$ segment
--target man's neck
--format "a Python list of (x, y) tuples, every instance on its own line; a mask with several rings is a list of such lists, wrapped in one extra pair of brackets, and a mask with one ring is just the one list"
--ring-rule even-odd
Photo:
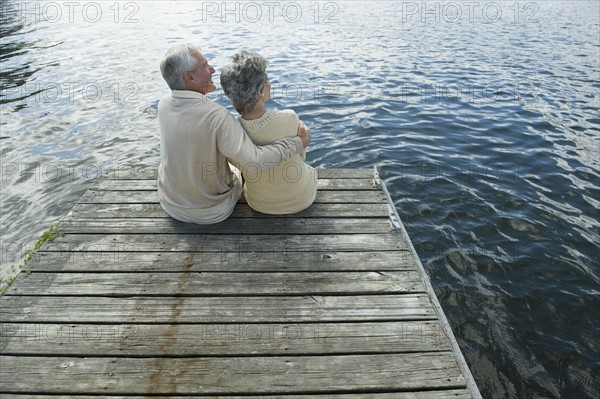
[(172, 93), (173, 97), (184, 98), (207, 98), (206, 95), (196, 91), (185, 89), (181, 90), (172, 90)]

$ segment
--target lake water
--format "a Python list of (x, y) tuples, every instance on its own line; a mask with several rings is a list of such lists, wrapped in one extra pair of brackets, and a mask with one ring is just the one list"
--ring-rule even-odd
[[(234, 52), (242, 48), (260, 51), (270, 62), (274, 107), (292, 107), (312, 129), (313, 139), (307, 158), (309, 165), (324, 168), (360, 168), (378, 165), (484, 397), (489, 398), (600, 398), (600, 115), (600, 5), (597, 1), (353, 2), (332, 1), (262, 2), (137, 1), (55, 2), (1, 1), (1, 148), (2, 279), (9, 278), (42, 231), (65, 216), (98, 175), (111, 167), (157, 167), (159, 152), (156, 101), (168, 91), (157, 66), (168, 46), (189, 41), (199, 44), (218, 73)], [(227, 105), (219, 90), (211, 98)]]

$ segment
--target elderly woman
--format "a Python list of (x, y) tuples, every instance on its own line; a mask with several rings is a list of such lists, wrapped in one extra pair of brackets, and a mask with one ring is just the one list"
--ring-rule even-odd
[[(241, 51), (234, 56), (231, 64), (223, 69), (220, 77), (222, 89), (240, 115), (238, 119), (255, 145), (265, 145), (286, 137), (295, 136), (300, 122), (293, 110), (266, 109), (265, 103), (270, 97), (271, 85), (266, 72), (267, 62), (265, 58), (255, 52)], [(304, 163), (305, 151), (293, 156), (282, 164), (270, 170), (257, 171), (252, 165), (238, 165), (244, 177), (244, 193), (249, 206), (259, 212), (270, 214), (286, 214), (298, 212), (310, 206), (316, 197), (317, 185), (316, 171)]]

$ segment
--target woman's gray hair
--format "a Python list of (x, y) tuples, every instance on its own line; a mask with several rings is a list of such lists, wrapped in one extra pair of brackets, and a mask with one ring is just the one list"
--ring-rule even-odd
[(266, 59), (258, 53), (250, 51), (241, 51), (232, 56), (232, 63), (223, 68), (220, 77), (221, 86), (225, 94), (230, 100), (235, 109), (241, 114), (251, 110), (258, 102), (258, 94), (264, 87), (268, 81), (268, 77), (266, 70), (268, 63)]
[(196, 66), (197, 60), (192, 55), (196, 53), (201, 53), (200, 48), (195, 45), (190, 43), (176, 45), (168, 50), (160, 64), (160, 69), (163, 77), (171, 89), (172, 90), (185, 90), (185, 83), (183, 79), (183, 74), (188, 71), (192, 71)]

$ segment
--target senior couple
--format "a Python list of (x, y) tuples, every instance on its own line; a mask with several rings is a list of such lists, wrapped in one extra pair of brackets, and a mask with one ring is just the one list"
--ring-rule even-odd
[(172, 92), (161, 99), (158, 108), (161, 159), (158, 176), (158, 195), (162, 207), (171, 217), (185, 222), (203, 224), (219, 223), (229, 217), (243, 192), (249, 206), (262, 213), (283, 214), (299, 212), (312, 204), (316, 195), (316, 171), (304, 163), (305, 149), (310, 142), (310, 131), (292, 110), (266, 109), (265, 102), (269, 99), (271, 86), (266, 72), (267, 62), (262, 56), (254, 52), (242, 51), (235, 54), (230, 65), (223, 69), (220, 77), (222, 89), (240, 116), (236, 119), (224, 107), (209, 100), (206, 95), (217, 89), (211, 78), (215, 71), (198, 47), (190, 44), (182, 44), (169, 49), (160, 66), (162, 75)]

